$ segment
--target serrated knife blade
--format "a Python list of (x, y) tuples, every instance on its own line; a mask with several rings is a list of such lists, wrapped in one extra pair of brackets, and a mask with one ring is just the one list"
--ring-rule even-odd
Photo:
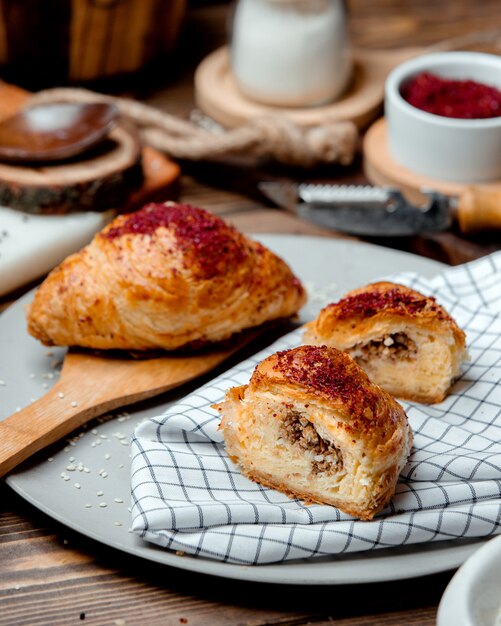
[(423, 232), (441, 231), (450, 228), (453, 219), (454, 199), (433, 191), (423, 190), (423, 194), (426, 198), (426, 204), (421, 207), (411, 204), (398, 189), (389, 187), (313, 184), (300, 184), (276, 182), (263, 182), (259, 184), (261, 192), (279, 206), (295, 213), (304, 219), (316, 224), (345, 233), (364, 236), (384, 236), (389, 237), (414, 235)]

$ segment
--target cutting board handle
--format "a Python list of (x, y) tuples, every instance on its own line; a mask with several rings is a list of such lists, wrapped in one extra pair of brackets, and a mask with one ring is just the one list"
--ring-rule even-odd
[(59, 440), (94, 417), (106, 411), (109, 407), (103, 407), (104, 402), (96, 406), (92, 401), (92, 395), (79, 393), (79, 403), (72, 401), (71, 388), (63, 381), (59, 381), (47, 394), (18, 412), (0, 422), (0, 478), (6, 474), (20, 463), (45, 447)]
[(460, 228), (463, 233), (471, 233), (489, 230), (501, 230), (501, 191), (492, 190), (487, 187), (475, 186), (470, 186), (460, 195), (457, 212), (457, 216)]
[[(153, 397), (182, 385), (212, 370), (238, 351), (251, 343), (272, 325), (264, 325), (243, 333), (235, 339), (231, 345), (197, 353), (173, 353), (153, 358), (135, 359), (129, 357), (105, 356), (84, 351), (69, 351), (65, 358), (60, 378), (48, 393), (21, 410), (0, 422), (0, 478), (35, 453), (65, 437), (91, 419), (119, 408)], [(289, 326), (283, 324), (276, 327), (281, 333), (290, 330)], [(270, 341), (278, 335), (274, 333), (267, 337)]]

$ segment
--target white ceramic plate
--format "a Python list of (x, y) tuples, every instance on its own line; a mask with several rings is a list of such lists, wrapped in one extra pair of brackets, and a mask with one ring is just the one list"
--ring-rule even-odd
[[(105, 421), (90, 424), (87, 430), (41, 454), (11, 474), (6, 480), (15, 491), (36, 507), (67, 526), (105, 544), (150, 560), (189, 570), (231, 578), (274, 583), (333, 584), (361, 583), (399, 579), (434, 573), (458, 567), (483, 542), (474, 540), (443, 542), (341, 556), (250, 567), (217, 562), (205, 559), (177, 555), (148, 543), (129, 533), (129, 438), (137, 422), (162, 412), (168, 403), (187, 393), (185, 389), (134, 407), (127, 416), (119, 415)], [(263, 235), (258, 238), (286, 260), (310, 290), (310, 300), (302, 315), (303, 321), (311, 319), (328, 300), (337, 298), (350, 289), (395, 272), (415, 271), (427, 276), (435, 275), (442, 267), (439, 263), (409, 254), (371, 245), (333, 239), (297, 236)], [(0, 385), (0, 420), (42, 395), (51, 383), (64, 354), (62, 349), (48, 350), (28, 335), (25, 328), (23, 306), (33, 295), (28, 294), (0, 316), (0, 380), (6, 384)]]
[(437, 626), (501, 626), (501, 537), (498, 536), (485, 544), (468, 559), (450, 581), (440, 603), (437, 619)]

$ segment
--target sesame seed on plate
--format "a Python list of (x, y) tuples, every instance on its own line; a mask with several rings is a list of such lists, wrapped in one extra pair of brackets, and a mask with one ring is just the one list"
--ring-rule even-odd
[(98, 505), (102, 508), (103, 508), (107, 507), (107, 503), (103, 502), (102, 502)]

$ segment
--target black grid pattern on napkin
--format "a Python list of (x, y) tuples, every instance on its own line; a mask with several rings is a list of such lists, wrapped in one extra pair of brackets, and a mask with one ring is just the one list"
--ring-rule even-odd
[(132, 504), (133, 530), (145, 539), (174, 550), (240, 564), (253, 564), (359, 551), (455, 538), (488, 536), (501, 531), (501, 252), (466, 265), (449, 269), (430, 281), (408, 274), (392, 278), (438, 298), (467, 333), (470, 361), (465, 365), (463, 375), (444, 402), (431, 406), (403, 402), (414, 432), (414, 448), (390, 505), (371, 522), (358, 521), (330, 506), (307, 506), (276, 491), (262, 487), (244, 477), (225, 453), (222, 437), (218, 431), (219, 417), (210, 405), (222, 399), (228, 388), (246, 383), (257, 363), (270, 354), (300, 344), (302, 330), (293, 332), (262, 352), (234, 367), (167, 410), (164, 415), (146, 421), (137, 428), (132, 445)]

